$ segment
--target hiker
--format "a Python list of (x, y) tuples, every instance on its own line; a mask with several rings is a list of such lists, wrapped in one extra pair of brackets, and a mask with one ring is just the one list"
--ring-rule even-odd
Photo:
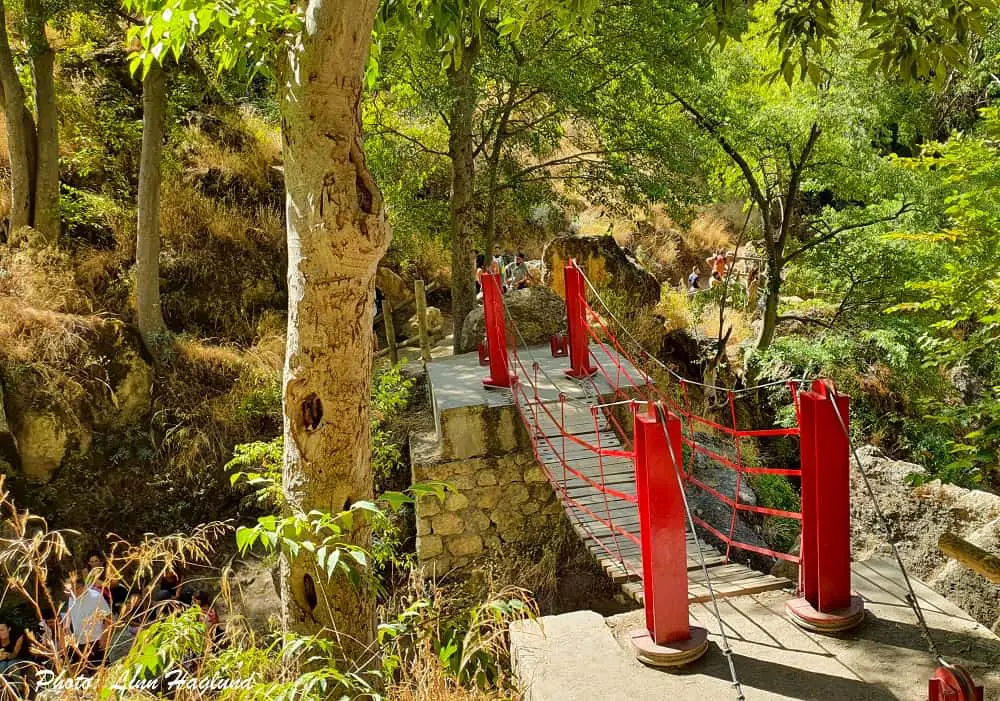
[(493, 250), (493, 255), (488, 272), (492, 274), (498, 274), (500, 281), (501, 291), (506, 293), (507, 285), (507, 281), (505, 275), (503, 256), (502, 250), (500, 244), (495, 244)]
[(481, 298), (482, 292), (482, 277), (486, 272), (486, 260), (485, 255), (477, 252), (475, 265), (476, 265), (475, 275), (477, 299)]
[(760, 267), (759, 263), (754, 261), (747, 272), (746, 283), (746, 300), (745, 311), (755, 310), (756, 306), (758, 292), (760, 279)]
[(0, 622), (0, 675), (19, 661), (28, 657), (28, 644), (24, 633), (7, 622)]
[(725, 251), (720, 249), (716, 251), (706, 261), (711, 265), (711, 276), (709, 282), (709, 288), (713, 287), (715, 282), (723, 282), (726, 271), (728, 255)]
[(98, 551), (94, 550), (88, 552), (85, 559), (87, 579), (90, 585), (102, 594), (114, 611), (118, 611), (126, 599), (128, 592), (124, 585), (119, 581), (111, 577), (104, 555)]
[(103, 657), (107, 627), (111, 620), (111, 608), (101, 593), (87, 584), (83, 573), (75, 571), (70, 573), (66, 583), (67, 600), (63, 617), (63, 626), (68, 636), (68, 642), (73, 646), (71, 651), (78, 660), (90, 663), (99, 662)]
[(695, 294), (699, 289), (700, 277), (700, 273), (696, 265), (688, 276), (688, 294)]
[(509, 282), (510, 289), (525, 289), (528, 285), (528, 270), (525, 261), (525, 254), (519, 251), (516, 256), (515, 261), (508, 266), (507, 265), (506, 276)]

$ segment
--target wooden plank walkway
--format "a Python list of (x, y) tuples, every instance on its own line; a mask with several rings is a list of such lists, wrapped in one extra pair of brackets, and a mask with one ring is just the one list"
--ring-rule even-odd
[[(599, 409), (595, 418), (592, 405), (585, 396), (576, 396), (561, 402), (556, 400), (530, 402), (522, 407), (534, 433), (532, 437), (543, 465), (552, 477), (558, 493), (562, 489), (578, 504), (563, 503), (574, 529), (588, 549), (613, 581), (621, 585), (622, 591), (642, 605), (643, 597), (639, 518), (637, 505), (629, 500), (603, 493), (590, 483), (601, 484), (631, 498), (636, 497), (634, 467), (630, 457), (600, 456), (591, 450), (563, 436), (562, 425), (573, 436), (593, 446), (613, 450), (625, 450)], [(697, 603), (711, 599), (701, 566), (703, 557), (717, 597), (737, 596), (790, 587), (790, 580), (757, 572), (739, 564), (728, 564), (721, 553), (688, 533), (686, 558), (689, 581), (689, 603)]]

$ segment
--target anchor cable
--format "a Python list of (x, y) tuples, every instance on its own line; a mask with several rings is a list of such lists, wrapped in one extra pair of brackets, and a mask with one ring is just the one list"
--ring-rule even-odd
[[(727, 660), (732, 681), (731, 685), (735, 689), (737, 701), (745, 701), (745, 696), (735, 666), (732, 649), (729, 643), (724, 624), (702, 549), (699, 544), (697, 548), (700, 565), (712, 603), (715, 617), (719, 626), (722, 651)], [(682, 476), (677, 462), (673, 460), (673, 456), (679, 454), (674, 450), (667, 426), (667, 419), (661, 403), (655, 403), (659, 423), (664, 434), (683, 502), (688, 523), (698, 545), (697, 534), (691, 509), (687, 498)]]
[(881, 509), (875, 492), (868, 475), (862, 464), (850, 435), (846, 422), (832, 393), (828, 392), (827, 396), (833, 408), (839, 424), (844, 434), (859, 472), (862, 476), (865, 487), (873, 505), (876, 517), (885, 533), (887, 543), (890, 547), (902, 576), (907, 590), (906, 599), (918, 622), (923, 636), (928, 645), (929, 650), (937, 662), (943, 666), (953, 668), (942, 656), (934, 641), (925, 619), (924, 614), (892, 534), (890, 526)]

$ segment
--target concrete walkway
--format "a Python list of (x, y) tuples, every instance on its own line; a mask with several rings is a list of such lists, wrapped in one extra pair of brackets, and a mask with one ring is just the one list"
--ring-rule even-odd
[[(783, 615), (787, 594), (774, 592), (722, 600), (719, 605), (734, 654), (734, 662), (748, 701), (806, 700), (825, 701), (918, 701), (927, 698), (927, 681), (935, 667), (904, 598), (901, 575), (890, 560), (880, 559), (853, 564), (854, 588), (866, 599), (867, 619), (858, 629), (837, 637), (808, 633), (792, 625)], [(718, 645), (718, 628), (709, 603), (690, 606), (692, 624), (708, 628), (713, 643), (704, 659), (677, 673), (653, 669), (636, 662), (627, 636), (645, 624), (642, 610), (606, 619), (593, 612), (578, 612), (512, 625), (511, 645), (515, 671), (528, 701), (726, 701), (737, 698), (730, 684), (727, 663)], [(967, 666), (984, 689), (987, 701), (1000, 700), (1000, 640), (954, 605), (919, 582), (913, 582), (935, 639), (946, 659)]]

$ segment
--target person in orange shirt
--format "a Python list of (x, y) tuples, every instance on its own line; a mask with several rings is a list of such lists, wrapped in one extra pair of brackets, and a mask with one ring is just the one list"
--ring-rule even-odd
[(727, 267), (728, 255), (725, 251), (720, 249), (716, 251), (713, 255), (706, 259), (706, 262), (710, 264), (711, 270), (711, 276), (709, 280), (709, 288), (713, 287), (716, 282), (723, 282)]

